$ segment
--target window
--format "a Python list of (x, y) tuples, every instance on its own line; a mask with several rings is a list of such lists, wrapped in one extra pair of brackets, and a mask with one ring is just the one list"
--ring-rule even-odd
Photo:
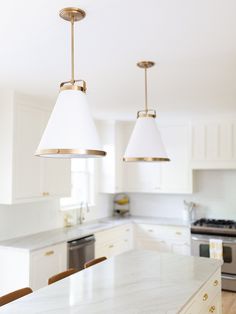
[(94, 206), (94, 159), (81, 159), (71, 159), (71, 197), (61, 198), (61, 208), (64, 210), (76, 208), (80, 206), (82, 202), (86, 203), (90, 206)]

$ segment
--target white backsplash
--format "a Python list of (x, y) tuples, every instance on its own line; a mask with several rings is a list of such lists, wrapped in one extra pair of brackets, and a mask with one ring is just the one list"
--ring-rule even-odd
[(229, 219), (236, 219), (236, 170), (203, 170), (194, 172), (194, 193), (189, 195), (165, 194), (166, 195), (148, 194), (130, 194), (131, 204), (131, 212), (133, 215), (137, 215), (159, 217), (176, 217), (181, 218), (184, 206), (183, 201), (185, 200), (197, 203), (196, 214), (197, 218), (202, 217)]
[[(63, 220), (64, 212), (60, 211), (60, 207), (59, 200), (54, 200), (50, 201), (45, 201), (15, 205), (0, 205), (0, 240), (4, 240), (7, 239), (44, 231), (57, 228), (63, 227), (64, 222)], [(85, 214), (86, 221), (97, 219), (112, 215), (111, 196), (106, 195), (102, 194), (98, 194), (96, 201), (96, 207), (91, 208), (90, 212)]]

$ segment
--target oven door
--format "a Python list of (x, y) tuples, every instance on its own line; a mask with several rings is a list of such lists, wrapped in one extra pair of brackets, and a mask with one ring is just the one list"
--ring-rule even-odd
[(224, 263), (222, 266), (222, 272), (225, 273), (232, 274), (236, 274), (236, 238), (216, 236), (212, 235), (192, 234), (192, 243), (191, 247), (192, 255), (196, 256), (205, 257), (210, 257), (209, 240), (212, 239), (221, 239), (223, 242), (223, 257)]

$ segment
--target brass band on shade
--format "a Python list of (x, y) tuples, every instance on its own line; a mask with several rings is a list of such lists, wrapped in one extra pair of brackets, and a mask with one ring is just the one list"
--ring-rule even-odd
[(155, 162), (157, 161), (162, 162), (166, 162), (171, 160), (169, 158), (150, 157), (123, 157), (123, 161), (128, 162), (134, 162), (138, 161), (149, 162), (153, 162), (151, 161)]
[(76, 85), (64, 85), (60, 87), (60, 91), (69, 90), (75, 90), (85, 92), (86, 90), (85, 91), (84, 87)]
[(98, 157), (107, 155), (105, 151), (95, 150), (74, 149), (41, 149), (43, 150), (38, 150), (35, 154), (35, 156), (43, 156), (48, 157), (45, 155), (82, 155), (87, 155), (98, 156)]

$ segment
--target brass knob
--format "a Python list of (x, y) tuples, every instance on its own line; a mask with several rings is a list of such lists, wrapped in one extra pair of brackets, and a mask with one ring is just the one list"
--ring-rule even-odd
[(43, 255), (48, 256), (55, 254), (54, 253), (53, 249), (52, 251), (45, 252), (45, 254)]
[(203, 296), (203, 301), (206, 301), (208, 298), (208, 294), (206, 292)]
[(216, 308), (215, 306), (211, 306), (209, 310), (210, 313), (214, 313)]
[(219, 280), (215, 280), (213, 284), (215, 286), (217, 286), (219, 282), (217, 281)]
[(49, 196), (49, 192), (43, 192), (42, 195), (45, 196)]

